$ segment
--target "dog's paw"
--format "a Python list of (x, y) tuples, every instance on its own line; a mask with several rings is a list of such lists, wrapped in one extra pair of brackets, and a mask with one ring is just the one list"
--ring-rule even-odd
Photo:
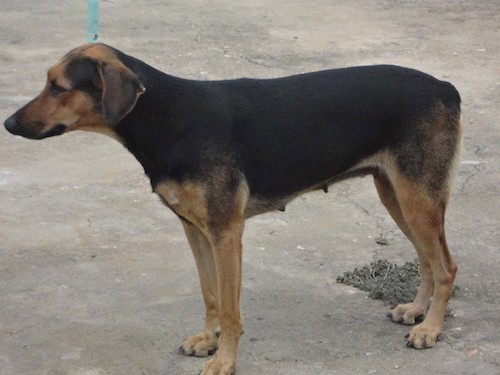
[(213, 354), (217, 351), (218, 343), (218, 336), (214, 333), (201, 332), (199, 334), (192, 336), (185, 340), (179, 349), (179, 353), (189, 356), (206, 357)]
[(439, 327), (427, 326), (423, 323), (414, 327), (409, 333), (406, 337), (406, 345), (413, 348), (420, 349), (431, 348), (435, 346), (436, 342), (441, 331)]
[(236, 365), (235, 362), (236, 361), (224, 360), (215, 357), (207, 362), (204, 367), (200, 375), (230, 375), (234, 374)]
[(425, 317), (426, 309), (423, 307), (418, 306), (413, 303), (409, 303), (407, 304), (401, 304), (397, 306), (393, 309), (387, 315), (391, 320), (398, 323), (407, 325), (411, 325), (422, 322)]

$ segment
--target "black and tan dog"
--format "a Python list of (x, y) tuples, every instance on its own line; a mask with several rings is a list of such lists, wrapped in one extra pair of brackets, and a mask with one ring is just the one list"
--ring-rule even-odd
[(38, 96), (4, 122), (10, 133), (38, 140), (74, 130), (96, 131), (118, 139), (142, 164), (154, 190), (181, 220), (196, 261), (206, 309), (205, 329), (182, 343), (181, 352), (203, 357), (218, 351), (202, 370), (203, 375), (230, 374), (235, 370), (239, 338), (243, 331), (240, 308), (243, 227), (246, 218), (273, 210), (284, 210), (286, 204), (302, 193), (327, 188), (332, 183), (349, 177), (372, 174), (382, 203), (416, 249), (420, 260), (421, 283), (414, 302), (395, 307), (389, 314), (394, 321), (413, 325), (417, 318), (426, 318), (408, 334), (407, 344), (420, 349), (434, 346), (441, 330), (457, 267), (449, 253), (445, 238), (444, 217), (450, 190), (450, 174), (459, 149), (461, 137), (459, 94), (452, 85), (415, 70), (392, 66), (372, 66), (340, 69), (265, 80), (244, 79), (221, 81), (192, 81), (169, 76), (124, 53), (103, 44), (87, 44), (71, 51), (49, 70), (46, 86)]

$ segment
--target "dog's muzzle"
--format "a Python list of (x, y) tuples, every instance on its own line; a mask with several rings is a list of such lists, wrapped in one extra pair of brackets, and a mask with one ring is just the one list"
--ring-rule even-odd
[(15, 114), (5, 120), (4, 125), (7, 131), (8, 131), (12, 134), (21, 136), (26, 138), (33, 139), (41, 139), (62, 134), (66, 131), (67, 127), (63, 124), (58, 124), (54, 126), (50, 129), (44, 132), (40, 131), (43, 129), (43, 123), (38, 123), (30, 124), (30, 126), (25, 126), (20, 124), (16, 115)]

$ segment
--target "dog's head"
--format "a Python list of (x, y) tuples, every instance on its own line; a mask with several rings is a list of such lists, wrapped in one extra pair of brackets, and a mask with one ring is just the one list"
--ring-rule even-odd
[(134, 107), (140, 95), (145, 92), (145, 88), (138, 78), (119, 58), (115, 50), (103, 44), (86, 44), (71, 51), (67, 54), (54, 66), (48, 70), (46, 85), (40, 94), (6, 120), (4, 124), (7, 130), (13, 134), (33, 139), (40, 139), (61, 134), (73, 130), (86, 130), (99, 132), (113, 136), (112, 128), (120, 122)]

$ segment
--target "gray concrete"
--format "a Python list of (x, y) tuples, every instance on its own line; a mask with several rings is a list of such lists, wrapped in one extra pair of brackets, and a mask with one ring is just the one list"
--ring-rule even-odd
[[(314, 193), (296, 200), (284, 213), (269, 214), (249, 220), (245, 236), (243, 304), (246, 330), (239, 349), (238, 374), (500, 374), (499, 212), (500, 206), (499, 138), (500, 98), (500, 3), (496, 0), (435, 1), (327, 0), (180, 1), (102, 0), (101, 39), (170, 73), (191, 78), (275, 77), (300, 72), (362, 64), (392, 63), (414, 67), (455, 83), (463, 97), (464, 147), (447, 219), (449, 244), (460, 266), (457, 283), (462, 288), (450, 305), (453, 314), (446, 320), (445, 333), (435, 349), (420, 351), (404, 348), (404, 336), (409, 328), (387, 320), (388, 305), (367, 298), (365, 293), (334, 282), (339, 274), (383, 257), (402, 263), (416, 256), (379, 203), (370, 177), (333, 186), (328, 194)], [(2, 128), (0, 134), (0, 375), (158, 375), (197, 374), (205, 360), (176, 354), (182, 340), (202, 327), (203, 309), (194, 263), (178, 220), (154, 198), (138, 163), (117, 142), (98, 135), (77, 133), (39, 142), (12, 137)], [(43, 87), (46, 69), (68, 50), (85, 40), (85, 2), (18, 0), (0, 2), (0, 118), (4, 119)], [(374, 241), (380, 233), (389, 237), (389, 246), (381, 246)]]

